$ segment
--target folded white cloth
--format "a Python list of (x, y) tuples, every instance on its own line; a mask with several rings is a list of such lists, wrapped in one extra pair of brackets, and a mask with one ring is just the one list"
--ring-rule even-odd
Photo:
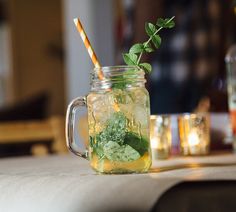
[[(4, 159), (0, 160), (0, 212), (38, 212), (63, 212), (124, 211), (148, 211), (165, 191), (174, 185), (185, 180), (236, 179), (236, 155), (222, 155), (220, 156), (213, 156), (198, 158), (179, 158), (162, 161), (154, 162), (153, 173), (143, 174), (115, 175), (99, 175), (89, 168), (89, 162), (74, 156), (52, 156), (40, 158), (26, 158)], [(193, 166), (193, 168), (187, 168), (181, 167), (181, 164), (198, 164), (222, 164), (218, 167), (201, 167)], [(176, 163), (180, 169), (165, 171), (156, 168), (173, 167)], [(154, 171), (162, 171), (157, 173)]]

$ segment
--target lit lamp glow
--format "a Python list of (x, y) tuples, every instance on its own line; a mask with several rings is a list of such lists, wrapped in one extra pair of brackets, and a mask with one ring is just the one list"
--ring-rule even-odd
[(154, 149), (158, 149), (159, 138), (158, 140), (156, 137), (152, 137), (154, 138), (151, 138), (151, 148)]
[(150, 127), (150, 138), (151, 142), (152, 156), (153, 160), (160, 159), (166, 159), (170, 156), (171, 142), (171, 129), (170, 125), (171, 121), (170, 116), (164, 115), (160, 115), (156, 116), (152, 115), (150, 119), (151, 126)]
[(200, 142), (198, 137), (196, 133), (194, 132), (193, 132), (189, 134), (188, 138), (188, 142), (190, 146), (197, 146), (199, 143)]
[(207, 114), (187, 114), (180, 116), (178, 119), (179, 130), (180, 144), (181, 151), (183, 155), (205, 155), (209, 153), (209, 145), (210, 141), (209, 128), (209, 118)]
[(158, 159), (159, 154), (157, 153), (159, 152), (158, 147), (159, 139), (155, 138), (157, 137), (152, 137), (151, 140), (151, 144), (152, 156), (153, 160)]

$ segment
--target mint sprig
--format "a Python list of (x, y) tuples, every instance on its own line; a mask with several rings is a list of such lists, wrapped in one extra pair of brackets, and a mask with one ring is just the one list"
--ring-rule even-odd
[(92, 148), (94, 153), (98, 156), (100, 160), (106, 158), (111, 161), (115, 161), (126, 162), (136, 160), (142, 156), (147, 152), (148, 152), (149, 146), (148, 140), (142, 136), (139, 135), (134, 132), (128, 131), (127, 126), (128, 120), (122, 112), (114, 112), (108, 120), (103, 131), (93, 137), (90, 137), (90, 145)]
[(157, 24), (150, 23), (146, 23), (145, 25), (145, 29), (146, 33), (149, 37), (150, 38), (146, 41), (147, 42), (134, 44), (130, 49), (128, 53), (123, 54), (123, 58), (125, 63), (132, 66), (137, 66), (142, 69), (147, 73), (150, 73), (152, 69), (151, 65), (148, 63), (141, 63), (141, 59), (143, 54), (146, 53), (150, 53), (159, 48), (161, 44), (162, 41), (160, 35), (158, 34), (162, 29), (167, 28), (172, 28), (176, 25), (175, 24), (173, 20), (175, 18), (174, 16), (171, 18), (165, 18), (167, 19), (159, 18), (156, 23)]

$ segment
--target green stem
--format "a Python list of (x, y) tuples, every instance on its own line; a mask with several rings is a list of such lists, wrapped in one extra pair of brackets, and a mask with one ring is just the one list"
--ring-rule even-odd
[[(159, 27), (161, 28), (158, 28), (156, 32), (149, 38), (147, 42), (145, 42), (144, 49), (145, 49), (152, 39), (152, 37), (158, 33), (159, 31), (163, 29), (163, 27)], [(139, 64), (144, 51), (140, 53), (137, 63), (138, 66)], [(168, 20), (166, 24), (170, 23), (175, 17), (174, 15), (173, 17)]]

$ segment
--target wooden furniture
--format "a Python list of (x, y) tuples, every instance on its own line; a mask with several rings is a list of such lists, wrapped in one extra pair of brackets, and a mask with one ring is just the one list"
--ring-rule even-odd
[(40, 0), (36, 1), (26, 0), (10, 0), (6, 2), (7, 13), (8, 15), (7, 23), (10, 29), (10, 41), (11, 53), (10, 58), (12, 70), (9, 74), (9, 90), (7, 97), (9, 101), (14, 103), (22, 100), (41, 92), (47, 92), (50, 96), (49, 109), (48, 111), (49, 115), (63, 115), (65, 106), (65, 79), (63, 51), (63, 13), (62, 0)]
[(28, 142), (32, 143), (31, 153), (34, 155), (44, 155), (49, 153), (47, 146), (50, 142), (52, 145), (52, 152), (57, 153), (63, 153), (67, 152), (65, 140), (64, 127), (64, 117), (53, 117), (49, 119), (41, 121), (26, 121), (6, 122), (0, 123), (0, 144), (16, 144)]

